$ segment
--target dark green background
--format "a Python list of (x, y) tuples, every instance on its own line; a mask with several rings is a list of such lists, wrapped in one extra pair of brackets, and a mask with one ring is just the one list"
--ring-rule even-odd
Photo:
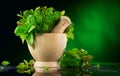
[(70, 17), (72, 21), (75, 25), (74, 36), (75, 36), (74, 40), (69, 40), (68, 43), (66, 50), (72, 49), (73, 48), (77, 48), (81, 49), (82, 48), (86, 50), (91, 54), (95, 57), (94, 58), (93, 61), (98, 62), (120, 62), (120, 34), (120, 4), (119, 0), (22, 0), (10, 1), (12, 0), (7, 1), (3, 0), (5, 1), (0, 2), (0, 45), (0, 62), (4, 60), (8, 60), (11, 61), (12, 64), (16, 64), (20, 62), (24, 59), (28, 60), (32, 58), (27, 48), (26, 42), (25, 44), (22, 44), (20, 38), (15, 36), (14, 34), (14, 30), (17, 25), (16, 24), (17, 19), (18, 21), (18, 17), (15, 15), (21, 11), (28, 9), (34, 8), (38, 6), (44, 6), (53, 7), (57, 10), (61, 11), (64, 10), (66, 11), (66, 15)]

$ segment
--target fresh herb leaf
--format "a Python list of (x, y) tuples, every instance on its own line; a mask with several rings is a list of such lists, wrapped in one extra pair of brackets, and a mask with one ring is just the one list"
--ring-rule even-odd
[(15, 70), (19, 73), (25, 73), (32, 74), (30, 73), (34, 72), (33, 63), (34, 65), (34, 60), (32, 59), (29, 61), (25, 60), (17, 65), (16, 68), (18, 70)]
[(29, 33), (26, 38), (27, 43), (33, 46), (34, 39), (34, 35), (31, 33)]
[(8, 66), (10, 63), (11, 62), (4, 60), (6, 61), (2, 61), (1, 64), (4, 66)]

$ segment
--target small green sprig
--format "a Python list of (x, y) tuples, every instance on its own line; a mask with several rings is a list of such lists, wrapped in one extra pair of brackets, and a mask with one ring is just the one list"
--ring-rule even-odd
[(1, 62), (1, 65), (6, 66), (10, 65), (10, 62), (6, 60), (5, 60)]
[(29, 61), (25, 60), (17, 65), (16, 68), (18, 70), (15, 70), (19, 73), (26, 73), (31, 74), (34, 70), (33, 66), (34, 62), (34, 60), (32, 59)]

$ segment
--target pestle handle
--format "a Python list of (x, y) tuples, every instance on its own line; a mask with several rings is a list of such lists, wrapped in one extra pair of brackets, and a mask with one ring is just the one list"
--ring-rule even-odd
[(61, 16), (60, 20), (56, 26), (53, 30), (52, 33), (64, 33), (65, 30), (71, 23), (70, 17), (69, 19), (67, 16)]

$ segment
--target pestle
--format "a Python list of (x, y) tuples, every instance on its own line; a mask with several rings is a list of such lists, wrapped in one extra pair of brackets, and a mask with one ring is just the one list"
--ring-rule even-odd
[(65, 30), (71, 23), (70, 17), (69, 19), (67, 16), (62, 16), (61, 15), (60, 20), (56, 26), (53, 30), (52, 33), (64, 33)]

